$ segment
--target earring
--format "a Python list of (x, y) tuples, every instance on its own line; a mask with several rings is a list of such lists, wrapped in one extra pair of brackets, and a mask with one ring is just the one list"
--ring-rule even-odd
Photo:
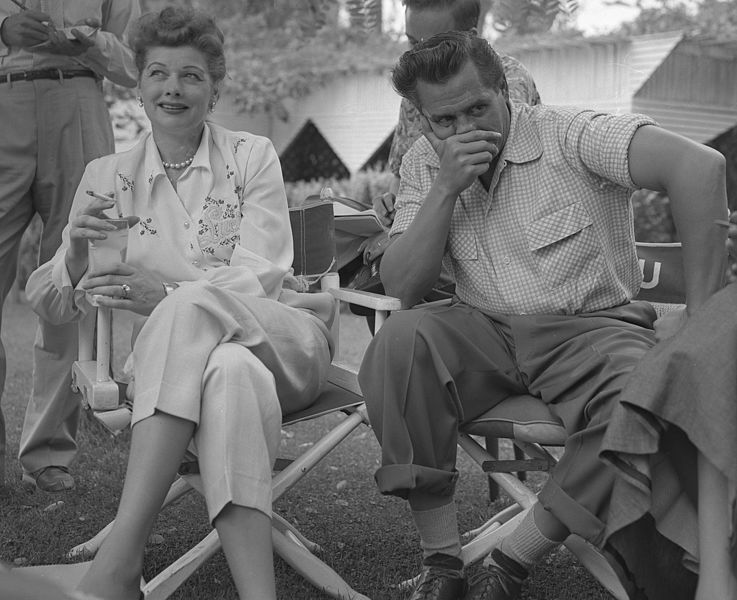
[(139, 107), (143, 107), (144, 105), (143, 100), (141, 96), (139, 96), (138, 95), (137, 100)]
[(210, 102), (209, 105), (209, 111), (210, 113), (214, 112), (217, 101), (217, 98), (213, 97)]

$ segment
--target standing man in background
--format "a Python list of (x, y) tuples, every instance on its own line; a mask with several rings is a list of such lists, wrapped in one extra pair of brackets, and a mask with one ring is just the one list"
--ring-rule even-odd
[[(113, 132), (102, 89), (102, 78), (127, 87), (136, 86), (137, 76), (133, 56), (125, 41), (129, 26), (141, 13), (137, 0), (0, 0), (0, 161), (4, 167), (0, 171), (0, 306), (14, 282), (21, 236), (37, 212), (44, 223), (39, 256), (40, 264), (52, 257), (61, 241), (61, 232), (66, 223), (73, 196), (87, 161), (114, 151)], [(69, 466), (75, 455), (80, 402), (70, 389), (70, 370), (77, 353), (77, 329), (75, 324), (57, 325), (40, 320), (34, 346), (33, 386), (21, 437), (20, 454), (24, 484), (51, 492), (74, 488)], [(5, 424), (0, 412), (0, 482), (4, 482)], [(6, 355), (0, 342), (0, 394), (5, 384)]]

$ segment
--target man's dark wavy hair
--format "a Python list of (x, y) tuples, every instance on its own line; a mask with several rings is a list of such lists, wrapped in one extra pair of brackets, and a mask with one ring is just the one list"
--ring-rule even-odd
[(210, 15), (203, 11), (177, 6), (169, 6), (160, 11), (142, 15), (135, 24), (130, 40), (130, 45), (135, 55), (135, 61), (139, 72), (143, 71), (149, 49), (156, 46), (171, 47), (189, 46), (198, 49), (205, 55), (210, 76), (215, 84), (221, 82), (226, 74), (224, 44), (224, 35)]
[(403, 2), (406, 7), (414, 10), (442, 10), (449, 9), (454, 19), (455, 28), (459, 30), (469, 30), (478, 26), (480, 14), (480, 0), (404, 0)]
[(417, 81), (435, 84), (442, 84), (461, 71), (467, 61), (471, 61), (477, 70), (484, 85), (502, 93), (508, 100), (508, 86), (501, 59), (488, 42), (471, 32), (454, 31), (439, 34), (421, 42), (401, 56), (392, 73), (392, 82), (396, 92), (420, 108), (420, 103), (416, 91)]

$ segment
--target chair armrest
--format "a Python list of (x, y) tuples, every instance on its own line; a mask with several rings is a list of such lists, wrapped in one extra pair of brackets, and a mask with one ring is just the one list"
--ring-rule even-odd
[(333, 296), (339, 300), (371, 309), (379, 311), (395, 311), (401, 309), (401, 301), (397, 298), (374, 293), (343, 288), (333, 288), (328, 290)]

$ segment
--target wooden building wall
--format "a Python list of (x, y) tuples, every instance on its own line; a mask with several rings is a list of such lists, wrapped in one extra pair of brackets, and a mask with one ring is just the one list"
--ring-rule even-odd
[(232, 128), (245, 130), (270, 137), (278, 153), (282, 152), (309, 119), (313, 122), (351, 173), (359, 170), (393, 131), (397, 121), (400, 99), (391, 86), (388, 75), (369, 74), (365, 73), (337, 80), (299, 100), (288, 100), (285, 104), (289, 113), (288, 121), (282, 121), (270, 115), (244, 115), (238, 112), (231, 98), (224, 94), (213, 116), (215, 121)]

